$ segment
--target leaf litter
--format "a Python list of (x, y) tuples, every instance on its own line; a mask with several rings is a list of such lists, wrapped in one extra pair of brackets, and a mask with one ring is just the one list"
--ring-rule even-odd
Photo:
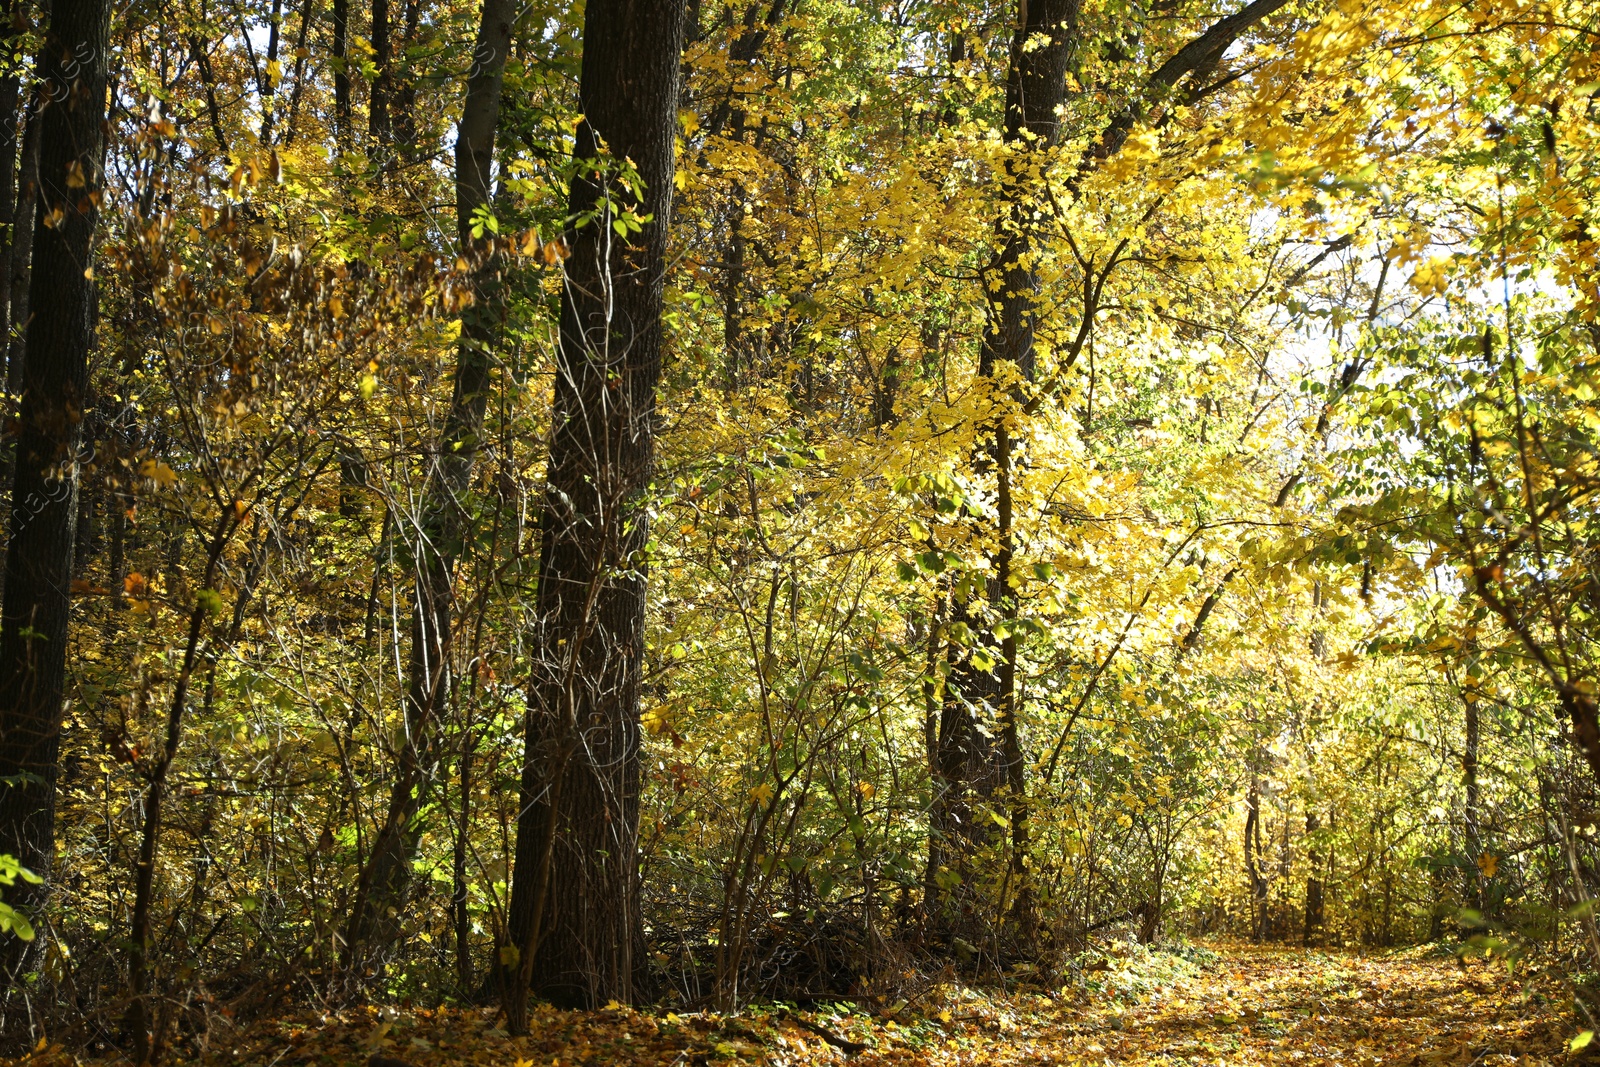
[[(1176, 953), (1110, 944), (1073, 960), (1065, 984), (1050, 990), (1022, 979), (1001, 992), (944, 983), (913, 1004), (867, 1010), (860, 1002), (815, 1006), (761, 1005), (734, 1013), (641, 1011), (615, 1005), (591, 1013), (537, 1007), (527, 1037), (510, 1037), (492, 1008), (405, 1009), (377, 1007), (279, 1017), (233, 1031), (219, 1015), (219, 1027), (169, 1052), (168, 1063), (207, 1067), (559, 1067), (760, 1063), (780, 1067), (838, 1063), (943, 1067), (1026, 1065), (1209, 1067), (1280, 1064), (1286, 1067), (1485, 1067), (1596, 1062), (1599, 1043), (1584, 1047), (1560, 978), (1539, 972), (1512, 973), (1500, 961), (1464, 960), (1425, 948), (1378, 954), (1232, 945)], [(36, 1052), (5, 1067), (115, 1064), (118, 1057), (91, 1058), (45, 1041)]]

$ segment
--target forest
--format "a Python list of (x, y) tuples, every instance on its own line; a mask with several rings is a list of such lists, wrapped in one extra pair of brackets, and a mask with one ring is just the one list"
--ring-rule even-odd
[(497, 1064), (648, 1062), (1233, 1062), (1380, 1063), (1391, 1047), (1501, 1022), (1456, 1046), (1407, 1045), (1402, 1063), (1580, 1062), (1600, 1016), (1600, 261), (1600, 3), (1595, 0), (34, 0), (8, 0), (0, 29), (0, 488), (0, 1055), (6, 1063)]

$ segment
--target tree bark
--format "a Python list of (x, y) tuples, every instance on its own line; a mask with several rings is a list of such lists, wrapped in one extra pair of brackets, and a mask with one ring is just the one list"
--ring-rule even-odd
[[(20, 119), (24, 106), (22, 74), (24, 63), (20, 29), (25, 23), (16, 1), (7, 0), (0, 18), (0, 129), (0, 359), (9, 349), (9, 342), (15, 321), (12, 314), (12, 273), (8, 268), (12, 251), (19, 239), (19, 224), (24, 221), (19, 211), (17, 173), (22, 140)], [(8, 441), (0, 446), (0, 483), (11, 481), (14, 452)], [(30, 213), (25, 220), (30, 240), (33, 220)], [(30, 103), (25, 109), (31, 119), (33, 108)]]
[(29, 104), (23, 130), (18, 170), (15, 211), (15, 230), (6, 259), (0, 262), (0, 269), (8, 273), (8, 308), (10, 327), (8, 336), (1, 341), (6, 347), (6, 380), (8, 391), (14, 394), (21, 393), (23, 386), (26, 340), (30, 317), (31, 275), (37, 211), (42, 101), (36, 92)]
[[(38, 229), (34, 247), (35, 314), (28, 322), (3, 608), (0, 614), (0, 780), (0, 852), (12, 854), (47, 879), (54, 853), (53, 829), (69, 614), (69, 588), (78, 513), (79, 461), (87, 400), (95, 289), (89, 276), (98, 210), (93, 194), (100, 188), (110, 9), (108, 0), (55, 0), (40, 61), (41, 89)], [(42, 899), (38, 891), (10, 892), (27, 906)], [(21, 960), (9, 946), (0, 964), (9, 971)]]
[(661, 367), (662, 311), (685, 6), (680, 0), (592, 0), (586, 11), (579, 125), (573, 154), (581, 166), (570, 193), (570, 217), (593, 219), (565, 235), (571, 251), (562, 303), (547, 485), (542, 507), (541, 564), (529, 689), (526, 750), (509, 929), (517, 961), (505, 994), (511, 1025), (524, 1028), (528, 987), (557, 1004), (589, 1007), (633, 999), (641, 933), (637, 862), (640, 768), (639, 696), (643, 643), (647, 520), (642, 498), (652, 472), (656, 389)]
[[(4, 4), (3, 20), (0, 24), (0, 64), (5, 65), (0, 81), (0, 231), (4, 231), (0, 264), (9, 260), (9, 251), (15, 242), (17, 227), (17, 165), (21, 140), (20, 136), (19, 111), (22, 102), (21, 85), (22, 56), (18, 46), (18, 35), (13, 24), (13, 2)], [(0, 270), (0, 338), (9, 338), (11, 327), (11, 280), (9, 271)]]

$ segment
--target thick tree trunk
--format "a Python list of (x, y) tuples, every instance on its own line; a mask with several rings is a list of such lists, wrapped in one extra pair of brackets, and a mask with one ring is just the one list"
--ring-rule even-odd
[[(1000, 762), (993, 737), (979, 727), (980, 717), (993, 707), (995, 673), (978, 669), (972, 661), (972, 651), (950, 641), (944, 653), (950, 666), (940, 698), (936, 727), (929, 731), (933, 744), (930, 760), (933, 786), (929, 817), (929, 880), (935, 891), (928, 905), (929, 921), (936, 936), (969, 936), (974, 932), (953, 921), (957, 915), (965, 913), (975, 887), (970, 884), (976, 873), (973, 854), (992, 837), (992, 823), (974, 808), (987, 803), (999, 787)], [(977, 623), (965, 604), (956, 607), (952, 622), (976, 632)]]
[[(584, 1006), (633, 1000), (642, 928), (638, 909), (639, 697), (645, 603), (644, 564), (638, 556), (648, 537), (643, 499), (653, 464), (655, 392), (661, 369), (661, 321), (685, 5), (677, 0), (591, 0), (586, 12), (576, 157), (582, 165), (571, 191), (570, 216), (599, 215), (566, 235), (571, 249), (563, 296), (542, 542), (522, 793), (509, 928), (518, 959), (506, 989), (506, 1008), (513, 1027), (524, 1028), (528, 986), (556, 1003)], [(639, 228), (622, 238), (613, 227), (631, 214)], [(638, 180), (622, 181), (625, 160)]]
[[(0, 633), (0, 776), (9, 783), (0, 790), (0, 852), (13, 854), (34, 871), (48, 875), (54, 853), (53, 826), (69, 614), (69, 588), (78, 513), (78, 459), (83, 440), (95, 292), (89, 273), (98, 209), (92, 194), (100, 188), (110, 6), (106, 0), (55, 0), (40, 62), (42, 82), (39, 226), (34, 250), (35, 314), (29, 322)], [(25, 906), (41, 899), (38, 892), (8, 892)], [(17, 962), (14, 957), (0, 960), (7, 970)]]
[(403, 908), (418, 838), (415, 822), (437, 762), (442, 712), (452, 690), (453, 572), (472, 517), (463, 508), (483, 430), (492, 356), (501, 338), (503, 310), (498, 260), (472, 232), (476, 214), (489, 203), (495, 135), (499, 120), (502, 78), (516, 9), (511, 0), (483, 0), (476, 52), (456, 144), (456, 187), (459, 247), (484, 256), (475, 276), (475, 302), (463, 315), (452, 401), (432, 463), (415, 534), (416, 575), (406, 704), (407, 728), (384, 821), (367, 864), (361, 874), (346, 931), (346, 959), (358, 965), (377, 934), (391, 927)]

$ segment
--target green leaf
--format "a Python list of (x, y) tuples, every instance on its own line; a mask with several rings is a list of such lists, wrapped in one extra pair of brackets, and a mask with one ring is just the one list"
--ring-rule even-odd
[(5, 903), (0, 902), (0, 932), (10, 931), (23, 941), (32, 941), (36, 935), (34, 929), (23, 915)]

